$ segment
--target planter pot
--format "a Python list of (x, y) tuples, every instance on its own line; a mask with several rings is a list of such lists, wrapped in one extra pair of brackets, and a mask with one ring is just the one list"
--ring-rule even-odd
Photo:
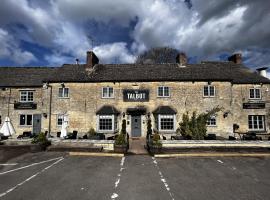
[(128, 145), (126, 144), (124, 145), (114, 145), (114, 152), (119, 153), (126, 153), (128, 149)]
[(149, 148), (150, 153), (155, 154), (160, 154), (162, 151), (162, 147), (160, 146), (156, 146), (150, 145)]

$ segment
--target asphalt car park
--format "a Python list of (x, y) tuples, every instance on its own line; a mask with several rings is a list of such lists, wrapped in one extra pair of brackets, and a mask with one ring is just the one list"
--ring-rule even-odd
[(67, 199), (136, 199), (156, 199), (168, 200), (179, 199), (243, 199), (247, 200), (260, 199), (270, 199), (270, 193), (269, 189), (270, 183), (270, 157), (209, 157), (201, 158), (197, 157), (173, 158), (156, 158), (145, 155), (118, 157), (71, 156), (66, 153), (44, 152), (39, 153), (28, 153), (3, 161), (6, 163), (0, 163), (0, 199), (8, 199), (12, 200), (21, 199), (39, 199), (44, 200), (58, 199), (56, 200)]

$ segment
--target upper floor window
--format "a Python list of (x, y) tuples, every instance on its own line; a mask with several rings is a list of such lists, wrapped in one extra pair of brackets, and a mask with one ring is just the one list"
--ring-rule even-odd
[(207, 85), (208, 86), (204, 86), (203, 95), (205, 97), (214, 97), (215, 95), (215, 86)]
[(113, 98), (114, 96), (114, 92), (113, 87), (103, 87), (102, 90), (102, 98)]
[(210, 116), (210, 117), (207, 121), (207, 126), (216, 126), (216, 117), (217, 116), (214, 115)]
[(32, 91), (20, 91), (20, 102), (33, 102), (33, 96), (34, 92)]
[(157, 94), (158, 92), (158, 97), (170, 97), (170, 92), (169, 87), (165, 86), (159, 86), (158, 89)]
[(24, 114), (20, 115), (20, 125), (23, 126), (31, 126), (32, 124), (33, 115), (27, 115)]
[(264, 131), (265, 129), (265, 117), (262, 115), (249, 115), (248, 118), (248, 124), (249, 130), (253, 130)]
[(260, 88), (252, 88), (250, 89), (249, 98), (252, 99), (261, 99), (261, 92)]
[(58, 97), (61, 98), (68, 98), (69, 96), (69, 88), (59, 88)]

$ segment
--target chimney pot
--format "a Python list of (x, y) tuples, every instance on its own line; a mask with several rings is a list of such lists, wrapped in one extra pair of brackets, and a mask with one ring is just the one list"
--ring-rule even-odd
[(182, 52), (178, 54), (176, 58), (176, 63), (178, 63), (182, 66), (187, 64), (187, 57), (185, 53)]
[(235, 54), (234, 54), (228, 58), (228, 61), (231, 61), (235, 63), (236, 64), (241, 64), (242, 62), (242, 54), (241, 53), (237, 53)]
[(87, 51), (87, 55), (86, 64), (87, 68), (93, 68), (93, 66), (99, 63), (99, 59), (98, 58), (93, 51)]

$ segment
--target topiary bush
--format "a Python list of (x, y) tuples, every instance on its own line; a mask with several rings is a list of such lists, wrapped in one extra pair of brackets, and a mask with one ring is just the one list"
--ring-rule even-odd
[(117, 136), (115, 140), (115, 145), (126, 145), (127, 143), (126, 139), (126, 135), (122, 133), (121, 133), (118, 135)]

